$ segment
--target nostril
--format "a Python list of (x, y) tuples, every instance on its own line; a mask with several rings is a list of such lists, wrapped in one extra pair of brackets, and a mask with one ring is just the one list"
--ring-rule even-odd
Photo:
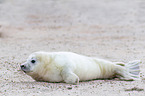
[(21, 65), (21, 68), (25, 68), (25, 65)]

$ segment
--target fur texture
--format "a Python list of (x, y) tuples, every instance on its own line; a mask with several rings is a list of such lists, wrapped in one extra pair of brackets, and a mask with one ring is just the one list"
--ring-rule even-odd
[(122, 63), (116, 63), (105, 60), (92, 57), (89, 57), (85, 56), (70, 52), (35, 52), (30, 55), (27, 61), (23, 64), (21, 64), (21, 68), (25, 73), (29, 75), (34, 79), (38, 81), (57, 82), (64, 82), (74, 84), (78, 84), (80, 80), (81, 81), (96, 79), (103, 78), (111, 78), (114, 76), (116, 76), (121, 79), (126, 80), (138, 80), (139, 78), (139, 65), (140, 61), (136, 61), (129, 63), (126, 64)]

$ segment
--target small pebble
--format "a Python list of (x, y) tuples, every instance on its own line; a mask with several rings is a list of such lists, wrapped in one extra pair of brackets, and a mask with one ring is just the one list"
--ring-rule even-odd
[(71, 90), (73, 88), (71, 87), (67, 87), (67, 89)]

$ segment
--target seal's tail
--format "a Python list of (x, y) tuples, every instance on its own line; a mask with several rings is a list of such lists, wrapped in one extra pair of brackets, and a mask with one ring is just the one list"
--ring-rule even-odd
[(139, 64), (142, 62), (139, 60), (134, 60), (136, 61), (132, 61), (126, 64), (124, 63), (116, 63), (117, 66), (116, 71), (116, 76), (123, 80), (140, 80), (140, 74), (139, 76), (140, 72)]

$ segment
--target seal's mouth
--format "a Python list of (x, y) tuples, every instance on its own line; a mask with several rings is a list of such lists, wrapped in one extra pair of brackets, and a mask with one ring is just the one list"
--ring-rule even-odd
[(25, 73), (27, 73), (27, 71), (25, 71), (22, 67), (21, 70)]
[(31, 73), (33, 71), (26, 70), (21, 68), (21, 70), (25, 73)]
[(24, 73), (28, 73), (33, 72), (26, 69), (21, 68), (21, 69)]
[(24, 73), (28, 73), (27, 72), (23, 70)]

